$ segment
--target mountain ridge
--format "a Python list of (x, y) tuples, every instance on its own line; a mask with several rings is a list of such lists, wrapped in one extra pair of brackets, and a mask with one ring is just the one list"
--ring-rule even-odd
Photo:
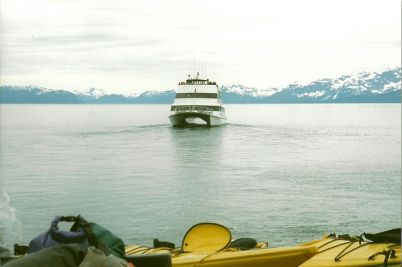
[[(224, 85), (220, 86), (222, 99), (225, 104), (252, 104), (275, 103), (401, 103), (401, 67), (395, 68), (387, 69), (380, 73), (376, 72), (363, 72), (353, 75), (343, 75), (335, 79), (327, 78), (319, 79), (306, 84), (292, 83), (284, 87), (262, 89), (245, 86), (240, 84), (234, 85)], [(16, 86), (2, 85), (0, 88), (0, 103), (29, 103), (48, 104), (52, 103), (57, 104), (171, 104), (174, 100), (175, 94), (175, 90), (155, 91), (146, 91), (136, 95), (108, 94), (103, 89), (91, 88), (83, 92), (52, 89), (36, 86)]]

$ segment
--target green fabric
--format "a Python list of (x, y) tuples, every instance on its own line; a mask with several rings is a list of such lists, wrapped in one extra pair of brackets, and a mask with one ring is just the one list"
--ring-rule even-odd
[(121, 239), (105, 228), (96, 223), (90, 222), (91, 229), (97, 238), (99, 242), (106, 246), (110, 251), (113, 254), (121, 258), (124, 258), (125, 254), (125, 245), (123, 241)]

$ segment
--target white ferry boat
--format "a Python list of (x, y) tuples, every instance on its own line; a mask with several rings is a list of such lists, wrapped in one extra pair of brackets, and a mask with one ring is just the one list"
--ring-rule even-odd
[(209, 79), (200, 79), (198, 71), (195, 78), (193, 78), (189, 75), (187, 81), (179, 83), (176, 92), (174, 103), (172, 104), (169, 118), (173, 126), (186, 126), (194, 124), (203, 124), (209, 126), (217, 126), (226, 123), (227, 120), (224, 107), (223, 107), (219, 88), (216, 82), (209, 81)]

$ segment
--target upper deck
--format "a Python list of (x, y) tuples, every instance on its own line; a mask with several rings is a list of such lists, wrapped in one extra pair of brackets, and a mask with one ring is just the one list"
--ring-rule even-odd
[(212, 93), (219, 94), (219, 89), (217, 83), (208, 79), (202, 79), (199, 77), (199, 73), (198, 72), (195, 78), (192, 78), (189, 74), (187, 79), (184, 81), (178, 83), (178, 88), (176, 92), (176, 93), (180, 94), (185, 93)]
[(188, 75), (188, 79), (185, 79), (187, 80), (183, 82), (179, 82), (178, 86), (179, 85), (217, 85), (217, 83), (213, 81), (209, 81), (209, 79), (203, 79), (199, 78), (199, 73), (198, 71), (195, 78), (191, 78), (191, 75)]
[(190, 78), (189, 78), (184, 82), (179, 82), (178, 86), (179, 85), (217, 85), (217, 83), (213, 81), (209, 81), (209, 79)]

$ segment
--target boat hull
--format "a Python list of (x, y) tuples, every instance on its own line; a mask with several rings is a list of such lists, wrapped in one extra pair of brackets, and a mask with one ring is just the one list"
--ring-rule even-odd
[[(243, 267), (247, 266), (258, 267), (294, 267), (298, 266), (313, 256), (317, 252), (317, 248), (314, 246), (304, 247), (265, 248), (247, 250), (243, 251), (230, 249), (218, 252), (208, 253), (203, 253), (199, 252), (195, 253), (179, 253), (170, 251), (172, 258), (172, 267), (191, 267), (195, 266), (204, 267)], [(165, 253), (170, 250), (147, 248), (139, 246), (126, 246), (126, 255)]]
[(218, 126), (226, 123), (226, 117), (222, 116), (218, 116), (213, 114), (207, 114), (195, 112), (184, 112), (180, 113), (172, 114), (169, 118), (169, 119), (171, 123), (174, 127), (182, 127), (194, 125), (195, 125)]

